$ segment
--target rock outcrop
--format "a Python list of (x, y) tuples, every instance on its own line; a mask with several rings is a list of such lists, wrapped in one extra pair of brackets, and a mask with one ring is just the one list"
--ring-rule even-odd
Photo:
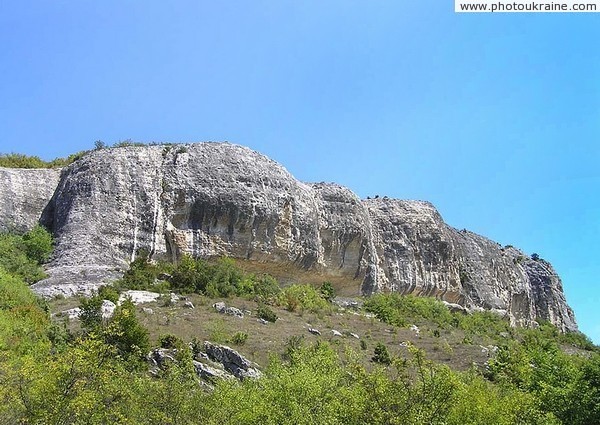
[(61, 169), (13, 169), (0, 167), (0, 231), (26, 231), (53, 213), (49, 209), (49, 204), (59, 182)]
[[(57, 243), (53, 258), (48, 267), (49, 278), (35, 285), (33, 289), (46, 296), (86, 291), (118, 277), (141, 249), (148, 251), (151, 258), (177, 259), (184, 253), (205, 257), (226, 255), (239, 259), (248, 267), (272, 273), (278, 277), (313, 282), (332, 281), (344, 295), (389, 291), (427, 295), (470, 308), (481, 307), (506, 313), (515, 324), (528, 324), (537, 319), (547, 319), (563, 330), (576, 329), (574, 317), (565, 300), (559, 278), (547, 262), (532, 259), (515, 248), (505, 248), (485, 238), (467, 231), (459, 231), (447, 225), (433, 206), (427, 202), (384, 199), (361, 200), (349, 190), (336, 184), (307, 184), (298, 181), (276, 162), (244, 147), (223, 143), (114, 148), (94, 151), (62, 170), (0, 170), (0, 200), (11, 200), (0, 211), (0, 228), (26, 228), (41, 219), (54, 233)], [(27, 184), (28, 179), (41, 184)]]

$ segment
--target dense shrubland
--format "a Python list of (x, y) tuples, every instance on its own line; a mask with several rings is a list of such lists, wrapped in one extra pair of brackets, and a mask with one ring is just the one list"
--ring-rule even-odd
[(48, 260), (53, 250), (53, 244), (51, 234), (41, 226), (37, 226), (24, 234), (0, 233), (0, 267), (9, 273), (17, 277), (30, 284), (42, 279), (46, 276), (40, 265)]
[[(471, 341), (471, 337), (484, 337), (498, 345), (498, 353), (489, 360), (482, 375), (503, 391), (520, 391), (526, 393), (542, 411), (550, 412), (564, 423), (573, 424), (600, 424), (600, 352), (585, 335), (578, 332), (562, 334), (550, 323), (540, 322), (538, 329), (511, 328), (506, 319), (489, 312), (476, 312), (469, 314), (451, 312), (444, 304), (433, 299), (393, 294), (371, 296), (365, 303), (365, 308), (386, 323), (403, 326), (410, 322), (425, 320), (435, 324), (441, 329), (455, 329), (465, 332), (465, 341)], [(561, 348), (561, 344), (574, 346), (584, 351), (579, 355), (566, 354)]]
[[(306, 345), (301, 338), (291, 338), (285, 353), (274, 355), (261, 380), (219, 381), (211, 391), (198, 384), (192, 363), (192, 350), (174, 334), (160, 336), (159, 345), (178, 348), (178, 359), (156, 377), (148, 374), (144, 358), (150, 347), (147, 331), (140, 325), (133, 304), (124, 301), (109, 320), (97, 315), (102, 299), (116, 300), (118, 288), (173, 290), (220, 297), (238, 295), (258, 300), (265, 313), (277, 307), (298, 312), (330, 310), (331, 288), (325, 284), (318, 289), (308, 285), (294, 285), (282, 289), (272, 277), (246, 274), (229, 258), (210, 262), (185, 257), (176, 265), (154, 264), (139, 256), (117, 286), (100, 288), (99, 294), (81, 303), (84, 314), (81, 332), (74, 334), (51, 322), (47, 309), (31, 292), (24, 280), (33, 276), (23, 262), (36, 267), (48, 258), (52, 244), (39, 228), (27, 236), (3, 236), (0, 267), (0, 424), (234, 424), (366, 424), (600, 424), (600, 354), (582, 334), (560, 334), (549, 324), (541, 323), (539, 329), (513, 329), (500, 317), (482, 313), (467, 315), (452, 313), (441, 303), (429, 299), (380, 294), (365, 301), (365, 308), (393, 326), (427, 322), (444, 331), (449, 330), (498, 341), (498, 353), (488, 361), (487, 368), (460, 373), (428, 361), (424, 352), (410, 345), (402, 357), (391, 356), (384, 345), (376, 345), (371, 366), (366, 368), (359, 360), (361, 354), (335, 349), (324, 341)], [(561, 348), (561, 343), (582, 347), (580, 355), (567, 355)], [(243, 346), (248, 335), (240, 331), (231, 338), (233, 343)]]

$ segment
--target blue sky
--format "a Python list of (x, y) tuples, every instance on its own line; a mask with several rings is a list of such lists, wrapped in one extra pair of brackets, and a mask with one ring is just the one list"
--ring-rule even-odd
[(387, 1), (134, 1), (0, 0), (0, 152), (21, 152), (49, 159), (93, 147), (94, 141), (229, 141), (245, 145), (274, 158), (303, 181), (334, 181), (349, 187), (363, 197), (378, 195), (432, 201), (449, 224), (478, 232), (503, 244), (512, 244), (552, 262), (563, 280), (568, 301), (574, 309), (581, 329), (600, 344), (600, 195), (600, 48), (599, 14), (454, 14), (451, 0)]

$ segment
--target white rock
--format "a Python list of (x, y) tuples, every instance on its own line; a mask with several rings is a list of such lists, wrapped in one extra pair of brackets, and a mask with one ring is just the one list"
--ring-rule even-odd
[(129, 290), (122, 293), (119, 298), (119, 304), (123, 302), (125, 299), (130, 298), (132, 302), (136, 305), (144, 303), (156, 302), (161, 295), (159, 293), (141, 290)]
[(103, 303), (101, 308), (102, 314), (102, 318), (104, 319), (108, 319), (112, 317), (116, 308), (116, 305), (112, 302), (108, 300), (103, 300)]

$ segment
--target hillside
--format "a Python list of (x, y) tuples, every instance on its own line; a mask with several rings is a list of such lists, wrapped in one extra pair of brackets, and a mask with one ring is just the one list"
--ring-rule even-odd
[(223, 257), (206, 260), (182, 254), (176, 262), (150, 259), (149, 253), (140, 251), (121, 277), (83, 298), (57, 296), (47, 301), (37, 297), (27, 285), (45, 278), (42, 265), (53, 256), (54, 241), (50, 233), (38, 225), (26, 233), (0, 233), (0, 423), (7, 424), (217, 424), (311, 424), (320, 423), (343, 424), (596, 424), (600, 419), (600, 349), (578, 332), (566, 332), (540, 319), (532, 329), (513, 326), (506, 312), (469, 309), (432, 298), (392, 293), (350, 298), (336, 295), (336, 286), (326, 281), (316, 286), (302, 283), (286, 284), (257, 269), (257, 263)]

